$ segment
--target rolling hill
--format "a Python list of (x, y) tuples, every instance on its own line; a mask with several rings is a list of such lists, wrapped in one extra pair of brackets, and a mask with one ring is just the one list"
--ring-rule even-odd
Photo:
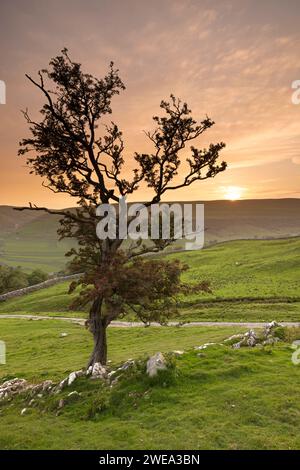
[[(279, 321), (300, 321), (300, 238), (276, 240), (245, 240), (225, 242), (200, 251), (171, 254), (167, 254), (167, 258), (176, 258), (189, 265), (189, 269), (183, 276), (183, 281), (189, 284), (196, 283), (205, 279), (209, 281), (212, 289), (212, 293), (204, 293), (200, 292), (182, 296), (180, 300), (182, 319), (200, 321), (271, 321), (275, 319)], [(68, 294), (69, 282), (65, 282), (19, 297), (0, 302), (0, 314), (27, 314), (57, 316), (86, 317), (87, 308), (83, 311), (70, 311), (69, 306), (77, 293)], [(127, 320), (137, 320), (134, 316), (127, 316)]]
[[(205, 244), (209, 245), (229, 240), (246, 239), (263, 239), (291, 237), (300, 235), (300, 199), (264, 199), (262, 200), (221, 201), (210, 201), (204, 202), (205, 208)], [(0, 263), (16, 266), (21, 265), (27, 272), (35, 268), (40, 268), (48, 272), (57, 272), (63, 269), (65, 264), (64, 254), (72, 245), (71, 240), (58, 241), (56, 232), (58, 225), (58, 216), (31, 211), (17, 212), (10, 206), (0, 206)]]

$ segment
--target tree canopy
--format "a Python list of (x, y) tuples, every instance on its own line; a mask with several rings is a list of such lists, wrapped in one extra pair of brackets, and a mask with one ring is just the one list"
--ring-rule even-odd
[[(87, 324), (94, 336), (95, 348), (90, 362), (106, 362), (106, 348), (105, 329), (111, 321), (123, 315), (128, 306), (146, 323), (154, 319), (164, 323), (174, 309), (174, 296), (183, 288), (179, 277), (186, 268), (178, 262), (164, 259), (154, 260), (148, 257), (141, 259), (140, 255), (159, 252), (171, 243), (172, 239), (167, 240), (157, 239), (146, 245), (141, 239), (132, 244), (118, 238), (101, 240), (96, 235), (97, 216), (96, 209), (99, 204), (118, 204), (119, 198), (142, 192), (143, 184), (152, 190), (152, 197), (144, 203), (147, 207), (160, 202), (163, 196), (170, 192), (213, 177), (226, 169), (226, 163), (219, 160), (219, 153), (226, 145), (222, 142), (211, 144), (206, 148), (200, 149), (191, 144), (215, 124), (208, 116), (198, 123), (193, 117), (188, 105), (173, 95), (160, 103), (162, 115), (153, 117), (154, 129), (145, 133), (153, 148), (150, 153), (136, 152), (130, 157), (125, 153), (125, 145), (122, 132), (114, 121), (106, 122), (112, 111), (111, 102), (125, 87), (113, 62), (103, 80), (83, 72), (80, 64), (71, 60), (66, 48), (61, 54), (51, 60), (49, 69), (39, 71), (36, 79), (26, 74), (28, 79), (41, 93), (45, 101), (41, 111), (41, 120), (34, 121), (27, 110), (23, 112), (30, 129), (30, 136), (20, 142), (19, 156), (26, 155), (30, 172), (43, 178), (43, 185), (55, 193), (65, 193), (75, 198), (78, 206), (73, 210), (52, 210), (31, 204), (28, 208), (61, 215), (59, 236), (76, 238), (78, 246), (66, 254), (71, 257), (70, 268), (85, 273), (78, 282), (84, 287), (77, 302), (93, 302)], [(182, 170), (181, 152), (190, 143), (190, 153)], [(128, 171), (130, 158), (135, 163), (131, 178)], [(209, 288), (205, 282), (197, 286), (199, 291)], [(73, 282), (71, 290), (76, 287)]]

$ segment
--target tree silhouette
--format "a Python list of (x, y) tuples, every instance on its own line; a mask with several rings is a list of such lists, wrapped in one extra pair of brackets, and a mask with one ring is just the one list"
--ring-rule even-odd
[[(210, 179), (226, 169), (226, 162), (218, 163), (219, 152), (226, 145), (221, 142), (200, 150), (191, 145), (186, 171), (179, 175), (180, 159), (179, 153), (191, 141), (195, 140), (215, 123), (207, 117), (199, 123), (194, 120), (187, 105), (171, 95), (170, 101), (162, 101), (160, 105), (163, 115), (154, 117), (155, 131), (145, 133), (153, 146), (153, 153), (134, 153), (133, 158), (136, 163), (131, 179), (126, 178), (123, 134), (114, 122), (103, 126), (104, 132), (99, 132), (99, 122), (112, 113), (111, 104), (112, 98), (126, 88), (112, 62), (104, 79), (98, 79), (83, 72), (80, 64), (71, 60), (65, 48), (61, 54), (50, 61), (50, 69), (38, 71), (38, 78), (26, 77), (43, 95), (45, 103), (40, 111), (42, 117), (40, 121), (32, 120), (27, 110), (23, 113), (30, 127), (30, 137), (23, 139), (20, 143), (19, 155), (28, 155), (26, 160), (31, 172), (43, 178), (43, 185), (55, 193), (65, 193), (77, 199), (77, 207), (73, 210), (52, 210), (31, 204), (18, 210), (40, 210), (61, 216), (59, 234), (61, 238), (70, 237), (77, 240), (77, 247), (66, 254), (71, 257), (71, 268), (85, 273), (77, 283), (71, 283), (70, 291), (79, 284), (83, 287), (75, 304), (92, 303), (87, 324), (94, 337), (94, 346), (89, 365), (99, 362), (105, 365), (107, 358), (106, 329), (110, 322), (123, 316), (130, 308), (145, 323), (155, 320), (164, 323), (174, 311), (176, 293), (188, 288), (180, 283), (180, 275), (186, 268), (177, 261), (155, 260), (140, 256), (145, 253), (162, 251), (172, 240), (155, 240), (146, 246), (139, 240), (133, 244), (124, 246), (124, 239), (99, 240), (96, 235), (96, 226), (99, 220), (96, 215), (96, 207), (100, 204), (118, 203), (121, 196), (125, 197), (140, 190), (140, 184), (145, 183), (153, 192), (153, 196), (145, 203), (148, 207), (160, 201), (167, 192), (189, 186), (196, 181)], [(193, 287), (198, 290), (208, 290), (207, 282)]]

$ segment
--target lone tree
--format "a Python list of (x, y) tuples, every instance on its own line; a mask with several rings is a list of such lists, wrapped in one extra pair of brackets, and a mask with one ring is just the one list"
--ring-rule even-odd
[[(191, 141), (195, 140), (215, 123), (207, 117), (198, 124), (193, 118), (187, 105), (171, 95), (170, 101), (161, 101), (163, 117), (154, 116), (155, 131), (145, 133), (153, 146), (153, 153), (134, 153), (133, 158), (136, 163), (131, 179), (127, 179), (125, 169), (124, 145), (122, 133), (115, 123), (103, 124), (103, 133), (99, 133), (99, 121), (112, 113), (111, 106), (112, 98), (126, 88), (112, 62), (106, 76), (101, 80), (83, 72), (80, 64), (71, 60), (65, 48), (61, 54), (50, 61), (49, 69), (38, 72), (38, 78), (26, 77), (41, 93), (46, 102), (40, 111), (42, 116), (40, 121), (33, 121), (27, 111), (23, 112), (30, 128), (30, 137), (23, 139), (20, 143), (19, 155), (27, 155), (26, 162), (30, 168), (30, 172), (43, 177), (43, 185), (55, 193), (66, 193), (76, 199), (77, 207), (73, 210), (52, 210), (31, 204), (18, 210), (40, 210), (61, 216), (59, 232), (60, 238), (71, 237), (77, 241), (77, 247), (65, 254), (71, 257), (70, 264), (74, 272), (84, 272), (81, 278), (70, 286), (70, 291), (80, 284), (82, 288), (75, 304), (91, 304), (87, 325), (94, 337), (94, 347), (88, 366), (99, 362), (105, 365), (107, 358), (106, 330), (111, 321), (121, 317), (130, 309), (145, 323), (152, 321), (166, 322), (176, 307), (176, 293), (189, 288), (180, 283), (180, 274), (187, 268), (177, 261), (157, 260), (140, 255), (161, 251), (173, 240), (156, 240), (146, 246), (140, 240), (133, 244), (124, 244), (122, 238), (101, 240), (96, 236), (96, 226), (99, 220), (96, 215), (96, 207), (100, 204), (117, 204), (120, 198), (138, 191), (143, 182), (154, 192), (152, 197), (145, 205), (149, 207), (159, 202), (166, 193), (188, 186), (197, 181), (212, 178), (226, 169), (226, 162), (218, 163), (219, 153), (225, 143), (211, 144), (208, 149), (201, 150), (191, 145), (186, 170), (179, 172), (180, 162), (179, 152)], [(198, 291), (208, 289), (207, 283), (203, 282), (195, 287)]]

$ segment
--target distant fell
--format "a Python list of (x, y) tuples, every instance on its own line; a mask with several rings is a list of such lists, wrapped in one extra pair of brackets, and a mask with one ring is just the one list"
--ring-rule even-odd
[[(205, 208), (205, 244), (209, 245), (229, 240), (246, 239), (271, 239), (300, 236), (300, 199), (258, 199), (254, 200), (224, 201), (226, 200), (203, 201)], [(20, 265), (29, 270), (38, 267), (49, 272), (57, 272), (63, 269), (66, 260), (64, 254), (72, 244), (70, 240), (58, 241), (57, 232), (59, 216), (33, 211), (15, 211), (12, 206), (0, 206), (0, 263), (16, 266)], [(190, 201), (178, 202), (182, 204)], [(180, 244), (176, 244), (179, 249)]]

